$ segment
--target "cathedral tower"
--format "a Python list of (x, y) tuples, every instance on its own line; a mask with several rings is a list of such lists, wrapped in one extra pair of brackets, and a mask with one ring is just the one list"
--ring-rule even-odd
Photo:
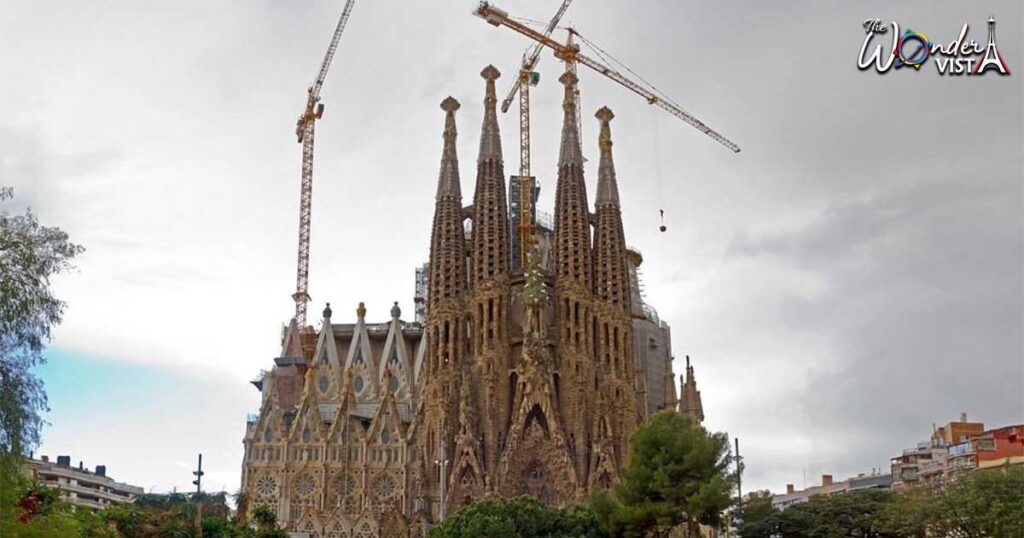
[(589, 485), (591, 489), (606, 489), (618, 476), (618, 471), (625, 462), (625, 455), (628, 449), (628, 436), (638, 422), (637, 414), (623, 411), (637, 409), (635, 398), (632, 320), (630, 314), (630, 285), (616, 176), (612, 154), (610, 122), (614, 115), (609, 108), (603, 107), (595, 113), (600, 123), (599, 145), (600, 153), (596, 207), (594, 217), (594, 272), (595, 362), (598, 387), (592, 427), (593, 444)]
[(555, 386), (565, 424), (569, 425), (569, 442), (573, 455), (576, 474), (581, 484), (585, 484), (589, 465), (590, 420), (597, 380), (593, 363), (591, 293), (593, 280), (590, 235), (590, 217), (583, 171), (583, 161), (577, 122), (575, 99), (576, 76), (567, 70), (558, 80), (565, 86), (563, 104), (564, 116), (556, 188), (554, 244), (555, 308), (557, 319), (557, 351)]
[[(466, 266), (465, 239), (462, 223), (462, 203), (456, 144), (455, 112), (461, 106), (453, 97), (447, 97), (440, 106), (446, 112), (443, 151), (435, 203), (429, 263), (429, 287), (426, 338), (427, 346), (421, 423), (416, 426), (419, 430), (418, 456), (429, 463), (440, 459), (442, 449), (447, 456), (453, 454), (452, 442), (458, 429), (458, 413), (461, 381), (467, 355), (464, 301), (466, 286)], [(437, 491), (435, 474), (427, 471), (424, 491), (432, 498)]]
[[(475, 398), (466, 400), (463, 405), (473, 405), (480, 412), (463, 416), (474, 417), (478, 424), (466, 424), (461, 426), (475, 430), (475, 438), (485, 462), (462, 462), (453, 467), (454, 483), (451, 491), (455, 494), (456, 486), (471, 485), (483, 488), (484, 484), (471, 484), (468, 478), (460, 479), (462, 471), (459, 465), (485, 467), (490, 473), (496, 468), (507, 427), (509, 400), (509, 309), (510, 288), (509, 227), (500, 134), (497, 120), (495, 81), (501, 74), (492, 64), (480, 72), (485, 81), (484, 114), (477, 165), (477, 173), (472, 214), (471, 267), (471, 295), (469, 301), (473, 357), (472, 374)], [(470, 437), (463, 435), (459, 441)]]

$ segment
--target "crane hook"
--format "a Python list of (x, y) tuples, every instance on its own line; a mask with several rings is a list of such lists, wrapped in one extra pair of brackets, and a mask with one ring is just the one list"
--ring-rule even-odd
[(665, 224), (664, 210), (662, 208), (660, 211), (659, 209), (660, 217), (660, 224), (659, 229), (662, 233), (667, 231), (667, 227)]

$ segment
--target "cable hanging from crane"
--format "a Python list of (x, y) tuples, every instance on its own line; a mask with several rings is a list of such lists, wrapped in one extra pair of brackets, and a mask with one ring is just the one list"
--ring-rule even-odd
[[(739, 146), (712, 129), (684, 109), (652, 84), (613, 57), (574, 29), (570, 27), (568, 41), (563, 44), (549, 37), (571, 0), (565, 0), (556, 15), (543, 32), (534, 29), (523, 22), (485, 1), (481, 1), (473, 13), (495, 27), (504, 26), (536, 42), (529, 57), (525, 55), (519, 84), (514, 87), (503, 103), (502, 110), (506, 111), (517, 89), (521, 92), (520, 98), (521, 148), (521, 178), (529, 169), (529, 119), (528, 98), (522, 90), (528, 90), (527, 75), (532, 68), (542, 46), (552, 49), (555, 57), (566, 63), (566, 70), (575, 74), (577, 62), (609, 78), (645, 99), (648, 103), (659, 107), (699, 130), (712, 139), (736, 153), (740, 151)], [(520, 213), (522, 238), (528, 233), (533, 233), (532, 226), (528, 231), (525, 225), (530, 217), (527, 211), (527, 197), (521, 195)], [(600, 62), (581, 53), (579, 47), (572, 41), (575, 35), (605, 62)], [(668, 230), (664, 219), (664, 210), (660, 209), (660, 231)], [(616, 65), (640, 81), (635, 81), (607, 64)]]

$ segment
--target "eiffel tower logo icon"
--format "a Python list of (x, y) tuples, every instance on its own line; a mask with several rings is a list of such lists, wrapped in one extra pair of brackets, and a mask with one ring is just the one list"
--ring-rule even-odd
[(988, 44), (982, 60), (977, 62), (972, 72), (972, 75), (984, 74), (986, 70), (993, 67), (998, 70), (1001, 75), (1008, 75), (1010, 72), (997, 49), (995, 39), (995, 19), (991, 15), (988, 21)]

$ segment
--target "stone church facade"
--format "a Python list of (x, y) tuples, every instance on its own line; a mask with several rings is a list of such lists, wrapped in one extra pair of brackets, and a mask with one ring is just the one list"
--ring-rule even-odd
[(333, 323), (330, 305), (324, 310), (320, 330), (291, 323), (284, 331), (280, 356), (255, 384), (262, 394), (261, 410), (248, 421), (242, 474), (243, 510), (250, 514), (258, 506), (269, 507), (289, 530), (319, 537), (420, 536), (444, 515), (480, 498), (529, 494), (557, 507), (578, 503), (615, 482), (627, 460), (629, 435), (646, 416), (660, 408), (679, 408), (699, 420), (704, 419), (695, 382), (684, 381), (677, 399), (668, 327), (642, 299), (638, 281), (639, 253), (626, 247), (613, 157), (609, 108), (598, 110), (600, 160), (594, 209), (588, 203), (574, 94), (576, 77), (568, 71), (560, 78), (565, 96), (553, 226), (541, 230), (529, 265), (515, 270), (510, 259), (511, 230), (495, 95), (496, 68), (489, 65), (481, 74), (485, 81), (484, 113), (472, 203), (463, 205), (456, 145), (456, 113), (461, 105), (451, 97), (444, 100), (443, 145), (427, 271), (426, 322), (404, 322), (396, 302), (386, 323), (367, 323), (365, 307), (360, 303), (354, 323)]

